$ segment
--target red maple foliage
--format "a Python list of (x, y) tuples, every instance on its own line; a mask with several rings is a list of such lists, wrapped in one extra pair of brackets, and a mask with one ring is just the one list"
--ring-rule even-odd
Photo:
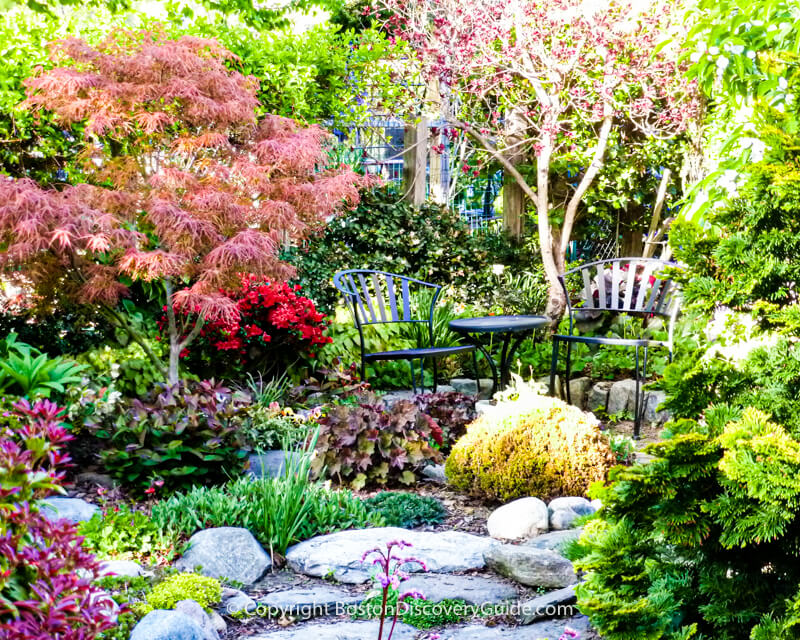
[(276, 281), (292, 276), (292, 268), (278, 258), (280, 248), (320, 228), (330, 216), (356, 204), (366, 179), (343, 166), (328, 167), (328, 134), (317, 126), (306, 127), (274, 115), (256, 119), (258, 81), (231, 69), (237, 58), (212, 40), (193, 37), (170, 39), (162, 33), (117, 30), (95, 47), (75, 37), (51, 43), (51, 58), (57, 66), (27, 79), (27, 106), (36, 111), (48, 110), (64, 127), (83, 122), (86, 139), (81, 161), (86, 181), (57, 191), (41, 189), (34, 181), (0, 178), (0, 244), (7, 248), (0, 260), (7, 271), (47, 301), (61, 295), (100, 308), (112, 323), (123, 328), (156, 359), (118, 306), (133, 280), (158, 284), (168, 311), (169, 367), (158, 362), (173, 383), (178, 377), (178, 356), (198, 334), (202, 321), (187, 333), (175, 308), (191, 309), (203, 319), (236, 321), (238, 305), (223, 292), (237, 286), (241, 273), (256, 273)]
[[(238, 318), (231, 320), (221, 318), (205, 323), (191, 347), (180, 355), (198, 368), (211, 363), (216, 367), (272, 369), (280, 365), (282, 360), (295, 359), (302, 353), (311, 358), (315, 357), (317, 349), (333, 341), (324, 333), (329, 323), (324, 314), (317, 311), (314, 302), (300, 293), (301, 286), (266, 281), (254, 275), (242, 277), (241, 288), (223, 293), (237, 304)], [(166, 312), (159, 321), (159, 328), (163, 333), (167, 328), (168, 320)]]

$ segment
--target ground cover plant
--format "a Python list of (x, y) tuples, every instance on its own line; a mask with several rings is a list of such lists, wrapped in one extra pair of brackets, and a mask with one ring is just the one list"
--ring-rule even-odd
[(438, 499), (426, 496), (421, 496), (411, 492), (380, 492), (364, 501), (370, 510), (382, 516), (387, 526), (407, 528), (430, 525), (435, 525), (443, 521), (447, 515), (447, 511)]

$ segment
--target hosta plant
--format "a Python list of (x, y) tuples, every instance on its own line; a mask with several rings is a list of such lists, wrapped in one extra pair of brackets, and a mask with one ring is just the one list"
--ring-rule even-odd
[(104, 630), (114, 626), (117, 607), (102, 591), (92, 585), (98, 566), (94, 557), (82, 548), (74, 526), (64, 520), (53, 523), (39, 513), (36, 501), (58, 491), (69, 458), (60, 451), (70, 438), (60, 419), (60, 412), (54, 403), (44, 400), (31, 405), (23, 399), (0, 419), (0, 638), (39, 640), (91, 640)]
[(320, 421), (319, 437), (312, 469), (317, 476), (325, 476), (358, 489), (368, 485), (386, 485), (392, 483), (412, 484), (417, 480), (417, 472), (428, 462), (441, 462), (441, 453), (430, 445), (430, 441), (442, 444), (442, 431), (431, 417), (421, 412), (415, 404), (407, 400), (400, 400), (387, 409), (382, 400), (371, 394), (364, 394), (357, 405), (351, 406), (344, 405), (334, 406)]
[(30, 398), (43, 397), (48, 398), (53, 393), (64, 394), (70, 386), (81, 382), (81, 373), (87, 368), (63, 356), (51, 358), (34, 347), (17, 340), (16, 334), (11, 333), (0, 343), (0, 391)]
[(240, 445), (238, 429), (245, 418), (248, 402), (224, 386), (211, 380), (199, 382), (182, 381), (173, 386), (159, 385), (150, 396), (120, 405), (119, 412), (92, 426), (96, 435), (108, 442), (102, 457), (103, 464), (121, 483), (147, 493), (153, 493), (159, 488), (172, 490), (198, 483), (219, 483), (242, 467), (246, 453)]

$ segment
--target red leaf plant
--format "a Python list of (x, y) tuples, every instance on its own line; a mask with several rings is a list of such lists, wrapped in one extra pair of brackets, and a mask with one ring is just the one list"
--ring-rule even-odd
[(0, 637), (10, 640), (90, 640), (101, 632), (114, 626), (119, 608), (102, 590), (92, 586), (98, 567), (95, 558), (84, 549), (73, 525), (66, 521), (51, 522), (39, 513), (36, 501), (56, 491), (63, 478), (62, 470), (70, 461), (60, 450), (72, 438), (60, 422), (60, 410), (51, 402), (43, 400), (31, 405), (22, 400), (0, 419), (0, 554)]
[[(241, 273), (255, 273), (278, 282), (291, 276), (294, 270), (277, 256), (281, 248), (319, 229), (329, 217), (359, 202), (358, 189), (368, 181), (344, 166), (328, 167), (328, 135), (319, 126), (303, 127), (292, 120), (270, 115), (256, 119), (258, 81), (232, 69), (238, 59), (213, 40), (186, 36), (174, 40), (158, 32), (116, 30), (96, 47), (74, 37), (56, 41), (49, 46), (54, 68), (40, 71), (27, 80), (27, 106), (36, 112), (49, 111), (62, 126), (84, 123), (85, 138), (81, 164), (85, 182), (59, 190), (43, 189), (31, 180), (0, 179), (0, 245), (6, 249), (0, 259), (8, 274), (47, 301), (62, 297), (97, 307), (113, 325), (128, 331), (173, 383), (178, 379), (179, 355), (198, 334), (204, 323), (195, 321), (188, 332), (175, 308), (198, 310), (201, 320), (236, 322), (239, 312), (236, 301), (224, 294), (238, 284)], [(150, 283), (168, 309), (169, 365), (157, 358), (118, 304), (134, 282)]]
[[(431, 107), (448, 122), (443, 132), (448, 138), (466, 133), (486, 155), (501, 165), (512, 187), (522, 191), (536, 207), (539, 242), (549, 289), (548, 314), (557, 324), (567, 303), (557, 275), (565, 270), (565, 253), (584, 197), (603, 169), (610, 140), (618, 139), (628, 144), (640, 144), (642, 140), (677, 136), (700, 117), (701, 102), (696, 83), (685, 79), (681, 45), (688, 28), (684, 3), (664, 0), (376, 0), (369, 10), (392, 35), (408, 42), (426, 82), (422, 83)], [(554, 193), (553, 159), (565, 156), (580, 168), (576, 178), (570, 180), (568, 196)], [(534, 177), (523, 176), (522, 165), (536, 165)]]
[[(211, 363), (217, 370), (221, 366), (232, 370), (240, 368), (255, 368), (263, 372), (278, 365), (282, 359), (295, 358), (301, 354), (314, 359), (317, 349), (333, 341), (324, 332), (329, 323), (324, 314), (317, 311), (314, 302), (300, 294), (301, 286), (266, 281), (254, 275), (242, 276), (240, 288), (222, 293), (236, 302), (238, 317), (233, 320), (222, 318), (205, 323), (191, 348), (180, 354), (193, 365), (192, 369)], [(168, 319), (166, 313), (160, 318), (159, 327), (163, 333), (167, 329)], [(189, 314), (189, 310), (185, 308), (181, 312)], [(190, 325), (190, 318), (183, 324)]]

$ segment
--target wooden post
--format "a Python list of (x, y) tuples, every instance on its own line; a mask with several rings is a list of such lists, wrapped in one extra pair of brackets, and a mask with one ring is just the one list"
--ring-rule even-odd
[(428, 146), (429, 120), (423, 116), (416, 124), (406, 125), (404, 135), (403, 170), (403, 199), (415, 206), (420, 206), (425, 202), (426, 192), (427, 148)]
[[(519, 239), (523, 233), (523, 229), (525, 206), (525, 193), (513, 177), (504, 171), (503, 186), (503, 212), (504, 226), (512, 238)], [(517, 110), (513, 109), (508, 113), (507, 126), (508, 143), (513, 144), (519, 141), (520, 132), (525, 130), (525, 123)], [(509, 156), (509, 161), (515, 166), (524, 162), (524, 154), (516, 152)]]

